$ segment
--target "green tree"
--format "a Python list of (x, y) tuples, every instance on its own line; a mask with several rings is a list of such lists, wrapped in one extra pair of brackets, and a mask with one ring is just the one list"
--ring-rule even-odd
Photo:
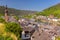
[(6, 24), (6, 30), (7, 32), (11, 32), (15, 34), (17, 34), (15, 35), (19, 38), (21, 35), (22, 30), (20, 25), (18, 23), (12, 22), (10, 22)]
[(19, 20), (19, 17), (18, 16), (14, 16), (15, 19), (18, 20)]
[(0, 23), (2, 23), (6, 21), (4, 19), (0, 17)]
[(0, 40), (14, 40), (9, 36), (5, 36), (5, 37), (1, 35), (0, 36)]

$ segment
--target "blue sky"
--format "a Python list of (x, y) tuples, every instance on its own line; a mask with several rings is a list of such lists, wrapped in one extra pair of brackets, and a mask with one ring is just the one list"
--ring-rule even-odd
[(36, 11), (40, 11), (47, 8), (56, 4), (60, 3), (60, 0), (0, 0), (0, 5), (6, 5), (7, 3), (8, 7), (17, 9), (24, 10), (31, 10)]

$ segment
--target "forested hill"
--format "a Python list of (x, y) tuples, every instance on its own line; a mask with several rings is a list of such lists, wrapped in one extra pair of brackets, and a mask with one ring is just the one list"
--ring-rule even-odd
[[(24, 10), (20, 10), (12, 8), (8, 8), (8, 10), (9, 14), (18, 15), (25, 15), (29, 14), (33, 14), (37, 11), (32, 11)], [(0, 14), (4, 14), (4, 11), (5, 7), (4, 6), (0, 6)]]
[(53, 14), (55, 16), (60, 18), (60, 3), (56, 5), (55, 5), (44, 10), (36, 14), (37, 15), (43, 15), (47, 16), (51, 14)]

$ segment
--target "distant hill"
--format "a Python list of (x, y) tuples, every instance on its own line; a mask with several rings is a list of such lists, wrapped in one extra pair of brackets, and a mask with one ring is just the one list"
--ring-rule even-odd
[[(10, 13), (7, 14), (19, 15), (25, 15), (29, 14), (33, 14), (37, 11), (32, 11), (24, 10), (20, 10), (12, 8), (8, 8), (8, 12)], [(5, 7), (4, 6), (0, 6), (0, 14), (4, 14)]]
[(40, 12), (35, 15), (43, 15), (47, 16), (51, 14), (53, 14), (55, 16), (60, 18), (60, 3), (58, 4), (53, 6), (43, 10), (43, 11)]

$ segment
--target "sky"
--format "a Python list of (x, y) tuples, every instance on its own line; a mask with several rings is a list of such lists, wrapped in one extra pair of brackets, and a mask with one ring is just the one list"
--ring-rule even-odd
[(3, 6), (7, 5), (8, 7), (17, 9), (22, 10), (28, 10), (37, 11), (41, 11), (52, 6), (57, 4), (60, 3), (60, 0), (0, 0), (0, 6), (1, 6), (5, 5)]

